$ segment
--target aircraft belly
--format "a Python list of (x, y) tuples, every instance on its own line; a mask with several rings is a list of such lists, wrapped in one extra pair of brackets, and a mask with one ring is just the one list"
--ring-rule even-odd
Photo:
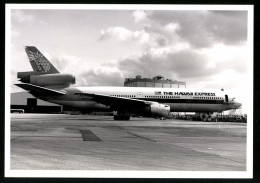
[(102, 105), (104, 104), (99, 104), (95, 102), (91, 101), (64, 101), (58, 100), (60, 101), (50, 101), (50, 102), (66, 106), (82, 109), (98, 110), (105, 111), (110, 110), (110, 107), (108, 106)]
[(171, 109), (171, 112), (213, 112), (226, 110), (222, 107), (222, 104), (191, 104), (183, 103), (179, 103), (177, 104), (169, 104)]

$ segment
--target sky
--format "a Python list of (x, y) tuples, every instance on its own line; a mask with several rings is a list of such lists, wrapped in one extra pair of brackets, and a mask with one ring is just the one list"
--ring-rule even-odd
[(77, 86), (123, 86), (124, 79), (138, 75), (150, 78), (157, 75), (161, 75), (168, 79), (184, 81), (187, 83), (187, 88), (224, 89), (235, 91), (237, 99), (241, 101), (244, 105), (248, 99), (245, 94), (248, 90), (250, 77), (248, 77), (252, 70), (249, 63), (251, 62), (249, 55), (252, 51), (248, 41), (248, 12), (244, 10), (145, 10), (141, 8), (130, 10), (98, 10), (38, 9), (11, 9), (11, 93), (23, 90), (13, 85), (18, 82), (16, 76), (18, 72), (32, 70), (23, 46), (36, 46), (53, 64), (62, 73), (73, 73), (76, 77)]

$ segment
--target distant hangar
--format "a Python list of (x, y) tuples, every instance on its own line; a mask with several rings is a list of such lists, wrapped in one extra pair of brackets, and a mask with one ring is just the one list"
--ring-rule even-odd
[(19, 92), (15, 93), (12, 93), (11, 96), (11, 112), (17, 112), (34, 113), (34, 112), (41, 113), (60, 113), (62, 110), (62, 106), (48, 102), (41, 100), (37, 99), (29, 93), (27, 92)]

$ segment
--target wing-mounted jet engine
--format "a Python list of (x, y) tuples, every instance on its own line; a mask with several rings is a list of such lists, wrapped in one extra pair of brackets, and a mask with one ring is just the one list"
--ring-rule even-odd
[(170, 106), (165, 104), (161, 104), (156, 102), (152, 102), (154, 103), (151, 103), (151, 105), (147, 105), (149, 106), (144, 109), (149, 112), (150, 112), (150, 114), (159, 116), (168, 117), (170, 112)]
[(75, 84), (75, 76), (71, 74), (60, 74), (59, 72), (49, 61), (36, 47), (32, 46), (27, 46), (26, 45), (25, 50), (28, 56), (30, 62), (34, 71), (24, 72), (18, 72), (17, 74), (17, 78), (19, 78), (21, 82), (26, 83), (28, 83), (39, 86), (50, 87), (56, 86), (57, 87), (59, 86), (63, 88), (66, 87), (70, 86), (71, 84)]

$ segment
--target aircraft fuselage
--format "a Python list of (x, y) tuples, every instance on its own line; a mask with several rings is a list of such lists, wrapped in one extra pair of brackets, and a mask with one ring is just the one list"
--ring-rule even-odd
[(171, 112), (221, 112), (226, 110), (239, 108), (240, 104), (231, 99), (229, 95), (225, 91), (207, 90), (196, 89), (176, 88), (157, 88), (135, 87), (71, 87), (60, 90), (66, 92), (66, 95), (58, 97), (48, 96), (50, 97), (45, 96), (44, 99), (50, 102), (58, 104), (77, 108), (81, 109), (90, 110), (109, 111), (110, 107), (96, 102), (91, 100), (92, 97), (86, 96), (79, 93), (88, 93), (99, 94), (116, 97), (137, 99), (156, 102), (169, 105)]

